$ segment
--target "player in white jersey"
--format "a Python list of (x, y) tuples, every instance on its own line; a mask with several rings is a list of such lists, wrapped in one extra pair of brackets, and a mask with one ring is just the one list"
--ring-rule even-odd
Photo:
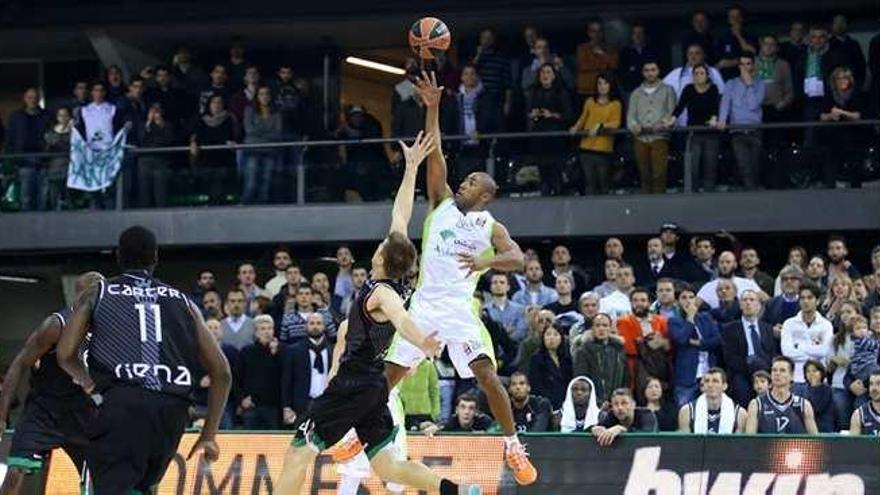
[[(516, 435), (515, 424), (507, 391), (498, 378), (492, 341), (480, 319), (474, 303), (473, 294), (480, 276), (489, 269), (505, 272), (522, 269), (524, 255), (503, 225), (495, 220), (486, 208), (496, 194), (497, 186), (492, 177), (482, 171), (469, 174), (454, 195), (447, 182), (447, 166), (440, 146), (439, 107), (443, 89), (437, 86), (435, 74), (424, 74), (417, 86), (418, 96), (424, 101), (426, 108), (426, 132), (434, 136), (437, 147), (428, 157), (427, 184), (430, 211), (423, 226), (420, 272), (416, 290), (411, 299), (409, 312), (419, 328), (438, 332), (437, 338), (444, 343), (459, 375), (464, 378), (475, 377), (487, 397), (492, 415), (501, 425), (505, 439), (505, 456), (518, 484), (529, 485), (537, 479), (537, 473)], [(396, 337), (386, 356), (386, 372), (391, 388), (404, 378), (408, 369), (416, 366), (424, 357), (421, 350)]]

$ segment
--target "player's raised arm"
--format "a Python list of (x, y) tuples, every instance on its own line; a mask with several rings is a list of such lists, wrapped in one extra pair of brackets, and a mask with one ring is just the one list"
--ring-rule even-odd
[(407, 230), (412, 214), (414, 198), (415, 184), (419, 166), (424, 160), (435, 148), (435, 140), (430, 134), (426, 136), (423, 132), (420, 132), (412, 146), (408, 148), (402, 141), (398, 142), (405, 156), (406, 163), (404, 176), (396, 195), (393, 207), (391, 224), (389, 233), (397, 232), (407, 237)]
[(345, 350), (346, 346), (345, 341), (348, 329), (348, 321), (347, 319), (340, 323), (337, 331), (336, 342), (331, 360), (331, 366), (328, 375), (328, 383), (338, 373), (341, 357)]
[(398, 294), (386, 286), (378, 286), (369, 299), (367, 305), (380, 310), (389, 320), (402, 337), (423, 351), (428, 358), (438, 356), (440, 349), (440, 342), (434, 338), (434, 333), (425, 336), (412, 320), (405, 308), (402, 300)]
[(447, 165), (442, 151), (441, 132), (439, 121), (439, 108), (444, 88), (437, 85), (435, 73), (428, 74), (424, 72), (416, 85), (416, 91), (423, 101), (426, 107), (425, 133), (434, 137), (436, 148), (428, 157), (427, 180), (427, 189), (430, 209), (434, 209), (438, 204), (453, 194), (448, 182)]
[(57, 358), (59, 366), (71, 376), (76, 384), (80, 385), (86, 393), (90, 394), (93, 390), (95, 385), (79, 355), (79, 349), (85, 339), (92, 322), (93, 311), (100, 291), (100, 284), (92, 284), (83, 290), (77, 300), (74, 311), (65, 329), (61, 334), (57, 346)]

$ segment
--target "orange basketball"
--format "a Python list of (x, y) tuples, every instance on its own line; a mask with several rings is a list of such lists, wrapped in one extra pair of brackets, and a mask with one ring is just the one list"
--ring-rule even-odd
[(451, 35), (449, 30), (445, 23), (437, 18), (429, 17), (425, 17), (415, 22), (409, 30), (409, 43), (411, 48), (416, 55), (422, 59), (432, 59), (449, 48), (451, 40)]

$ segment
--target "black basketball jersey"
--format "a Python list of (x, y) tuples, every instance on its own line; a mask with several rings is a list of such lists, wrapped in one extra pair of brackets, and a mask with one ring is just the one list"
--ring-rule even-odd
[(190, 399), (193, 386), (193, 372), (198, 362), (195, 324), (190, 309), (194, 305), (184, 293), (151, 277), (144, 272), (129, 272), (100, 283), (99, 294), (93, 310), (92, 331), (88, 357), (90, 370), (99, 391), (115, 385), (133, 386)]
[(800, 396), (791, 394), (788, 400), (783, 403), (777, 402), (768, 392), (758, 396), (758, 433), (775, 434), (801, 434), (806, 433), (804, 421), (804, 399)]
[[(56, 353), (57, 347), (53, 345), (49, 351), (39, 360), (31, 370), (30, 383), (30, 396), (41, 396), (64, 397), (82, 394), (82, 389), (72, 381), (72, 377), (61, 368), (58, 364)], [(73, 312), (73, 308), (66, 307), (50, 315), (59, 321), (62, 333), (65, 329), (68, 321)], [(81, 355), (86, 346), (85, 342), (80, 350)]]
[(402, 287), (396, 283), (386, 280), (368, 280), (357, 294), (349, 312), (345, 351), (340, 359), (340, 373), (349, 376), (366, 376), (370, 375), (381, 376), (384, 372), (384, 358), (395, 332), (393, 325), (389, 322), (376, 322), (369, 314), (366, 304), (368, 299), (375, 289), (382, 285), (392, 288), (397, 294), (402, 295), (403, 291)]
[(880, 413), (876, 412), (873, 407), (871, 402), (869, 401), (858, 408), (860, 418), (862, 423), (861, 430), (861, 435), (867, 435), (880, 436)]

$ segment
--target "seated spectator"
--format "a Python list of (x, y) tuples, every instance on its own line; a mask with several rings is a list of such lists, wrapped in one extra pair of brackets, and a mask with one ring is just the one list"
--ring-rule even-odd
[(517, 366), (518, 370), (529, 375), (529, 369), (532, 363), (532, 358), (543, 346), (543, 334), (547, 328), (552, 327), (555, 317), (551, 311), (534, 308), (527, 308), (527, 319), (529, 323), (529, 334), (520, 344), (516, 359)]
[(368, 272), (366, 268), (361, 266), (357, 266), (351, 269), (351, 280), (352, 286), (350, 294), (343, 298), (338, 293), (334, 293), (332, 307), (335, 312), (342, 315), (348, 315), (354, 301), (357, 295), (365, 283), (368, 277)]
[(556, 324), (564, 335), (568, 335), (570, 328), (581, 320), (576, 303), (573, 298), (572, 292), (573, 284), (571, 277), (566, 274), (556, 276), (555, 285), (555, 289), (558, 296), (558, 300), (545, 306), (542, 308), (552, 311), (556, 316)]
[[(270, 185), (279, 163), (279, 154), (278, 149), (245, 149), (245, 162), (243, 178), (242, 204), (265, 203), (269, 201)], [(263, 144), (281, 141), (281, 114), (273, 109), (271, 89), (267, 86), (259, 86), (253, 106), (245, 108), (244, 129), (245, 133), (244, 144)]]
[(696, 400), (689, 402), (681, 407), (678, 414), (678, 431), (683, 433), (708, 434), (729, 434), (744, 432), (747, 413), (725, 393), (728, 387), (726, 374), (722, 368), (712, 367), (701, 377), (701, 387), (702, 393)]
[(274, 299), (285, 285), (287, 282), (286, 270), (293, 265), (293, 260), (289, 249), (285, 247), (278, 247), (273, 253), (273, 260), (274, 276), (265, 283), (265, 290), (269, 297)]
[(434, 363), (429, 360), (424, 360), (403, 379), (398, 388), (398, 394), (402, 404), (405, 416), (405, 426), (408, 431), (422, 431), (438, 421), (440, 414), (440, 400), (438, 374)]
[(575, 88), (575, 78), (573, 73), (565, 64), (564, 60), (556, 54), (551, 51), (549, 41), (545, 38), (539, 37), (535, 41), (531, 51), (533, 55), (531, 62), (522, 69), (520, 80), (523, 93), (528, 93), (536, 84), (540, 78), (541, 68), (545, 65), (552, 65), (560, 81), (560, 83), (569, 95)]
[(735, 288), (735, 296), (740, 297), (745, 290), (753, 290), (762, 297), (762, 301), (769, 298), (754, 281), (734, 275), (737, 268), (737, 262), (734, 253), (730, 251), (723, 251), (719, 257), (718, 262), (718, 278), (708, 282), (701, 287), (697, 295), (700, 300), (713, 309), (720, 307), (717, 292), (719, 280), (724, 279), (732, 281)]
[[(47, 189), (46, 193), (48, 201), (46, 205), (49, 210), (58, 211), (69, 206), (68, 191), (66, 184), (70, 159), (69, 158), (71, 131), (73, 127), (71, 111), (68, 107), (59, 107), (55, 113), (55, 121), (43, 135), (45, 146), (45, 151), (50, 152), (65, 153), (66, 156), (54, 157), (49, 158), (46, 169), (46, 183)], [(2, 124), (0, 124), (0, 138), (2, 138)]]
[(731, 387), (731, 397), (741, 406), (746, 407), (753, 396), (752, 392), (752, 378), (757, 371), (765, 371), (769, 368), (776, 349), (772, 329), (767, 323), (758, 321), (761, 310), (761, 303), (755, 292), (746, 290), (741, 299), (741, 318), (729, 322), (721, 326), (721, 350)]
[(567, 388), (566, 397), (562, 407), (559, 431), (565, 433), (584, 432), (588, 431), (598, 423), (600, 408), (597, 404), (597, 393), (592, 381), (587, 376), (577, 376), (572, 379)]
[(551, 431), (551, 422), (553, 411), (551, 404), (547, 399), (539, 395), (531, 394), (531, 387), (527, 376), (520, 372), (514, 372), (511, 376), (508, 388), (517, 433), (530, 432), (544, 432)]
[[(710, 313), (719, 325), (723, 325), (740, 317), (741, 313), (740, 303), (737, 297), (736, 287), (731, 279), (719, 279), (717, 284), (716, 295), (718, 299), (719, 307), (710, 310)], [(701, 306), (708, 307), (705, 304)]]
[(539, 260), (531, 260), (525, 263), (525, 272), (527, 284), (525, 288), (515, 293), (510, 300), (523, 306), (544, 306), (558, 300), (558, 295), (555, 290), (543, 284), (543, 271)]
[(720, 70), (725, 81), (735, 78), (738, 72), (737, 68), (740, 56), (745, 53), (756, 53), (758, 45), (755, 38), (746, 32), (744, 25), (744, 13), (741, 6), (733, 6), (727, 10), (728, 30), (716, 40), (714, 54), (718, 61), (716, 65)]
[(677, 427), (678, 408), (674, 402), (666, 398), (664, 390), (664, 384), (660, 379), (653, 377), (649, 377), (645, 382), (644, 386), (641, 390), (641, 394), (645, 405), (645, 409), (653, 412), (656, 418), (658, 431), (676, 431)]
[(521, 342), (526, 336), (528, 332), (528, 323), (526, 319), (525, 307), (508, 299), (509, 287), (508, 275), (504, 273), (492, 273), (490, 286), (491, 298), (484, 307), (491, 320), (502, 326), (509, 337), (516, 342)]
[(869, 435), (880, 436), (880, 373), (875, 372), (870, 376), (869, 391), (870, 400), (866, 402), (853, 412), (851, 417), (849, 431), (849, 435)]
[[(611, 166), (614, 155), (614, 136), (603, 132), (620, 128), (622, 120), (622, 105), (615, 89), (612, 76), (603, 72), (597, 76), (597, 92), (595, 97), (588, 97), (585, 101), (579, 118), (569, 130), (572, 133), (586, 132), (587, 136), (582, 136), (579, 145), (579, 159), (585, 183), (585, 192), (589, 195), (597, 194), (601, 195), (608, 194), (611, 188)], [(641, 63), (638, 70), (641, 71)]]
[(832, 343), (833, 353), (829, 359), (828, 370), (832, 392), (832, 398), (834, 405), (835, 426), (838, 430), (845, 430), (848, 426), (853, 407), (854, 398), (848, 387), (854, 380), (849, 375), (849, 367), (853, 357), (854, 346), (853, 341), (853, 328), (858, 320), (862, 319), (863, 323), (867, 328), (867, 322), (859, 312), (859, 304), (853, 301), (849, 301), (843, 305), (840, 319), (834, 326), (835, 333)]
[(225, 200), (225, 195), (228, 191), (229, 176), (236, 167), (235, 152), (228, 149), (204, 151), (200, 150), (198, 146), (219, 145), (231, 145), (236, 143), (238, 124), (234, 117), (226, 109), (226, 102), (220, 94), (211, 97), (208, 101), (207, 106), (208, 110), (201, 117), (195, 125), (195, 129), (190, 139), (190, 163), (196, 167), (196, 174), (201, 183), (200, 190), (207, 192), (212, 204), (219, 204)]
[(573, 349), (573, 375), (590, 377), (591, 390), (600, 404), (604, 404), (609, 401), (613, 390), (626, 386), (630, 382), (626, 354), (624, 350), (624, 338), (612, 332), (612, 320), (607, 314), (599, 313), (593, 319), (593, 326), (591, 331), (583, 335)]
[(621, 265), (621, 262), (615, 259), (606, 259), (602, 266), (602, 273), (604, 274), (605, 280), (600, 284), (594, 287), (591, 291), (600, 299), (610, 295), (617, 290), (615, 283), (617, 277), (617, 273)]
[[(717, 121), (718, 111), (721, 99), (720, 94), (724, 87), (720, 82), (716, 85), (710, 75), (713, 69), (702, 63), (691, 68), (693, 82), (685, 86), (680, 93), (680, 97), (673, 113), (665, 123), (670, 124), (676, 122), (680, 126), (705, 126)], [(714, 191), (716, 185), (718, 173), (718, 161), (719, 139), (718, 133), (706, 132), (697, 132), (689, 136), (691, 156), (692, 176), (695, 180), (702, 178), (699, 183), (703, 191), (710, 192)]]
[(630, 299), (631, 294), (634, 286), (635, 280), (632, 267), (624, 264), (620, 266), (616, 273), (615, 284), (615, 290), (610, 294), (600, 299), (599, 311), (610, 315), (616, 320), (631, 313), (632, 309)]
[(689, 282), (700, 286), (711, 280), (717, 279), (718, 273), (718, 268), (715, 259), (715, 242), (711, 237), (703, 236), (695, 237), (695, 253), (693, 261), (697, 269)]
[[(747, 52), (739, 55), (739, 77), (727, 80), (722, 96), (717, 125), (718, 129), (725, 129), (728, 124), (732, 126), (748, 126), (761, 124), (763, 119), (762, 106), (765, 94), (765, 85), (763, 80), (755, 78), (755, 55)], [(731, 130), (731, 145), (744, 188), (749, 191), (757, 188), (761, 179), (762, 143), (761, 131), (753, 129)]]
[(791, 389), (800, 395), (805, 393), (807, 386), (803, 370), (805, 362), (810, 359), (814, 359), (823, 363), (827, 361), (832, 354), (833, 326), (817, 311), (818, 289), (814, 286), (807, 284), (800, 288), (799, 298), (800, 312), (794, 317), (783, 323), (781, 339), (781, 349), (782, 355), (788, 358), (793, 363), (792, 378), (794, 382)]
[(826, 293), (828, 286), (828, 276), (826, 260), (822, 255), (816, 254), (810, 258), (805, 271), (805, 278), (804, 282), (809, 282), (817, 286), (822, 294)]
[(211, 318), (217, 319), (218, 321), (222, 321), (225, 317), (223, 310), (223, 302), (220, 293), (214, 289), (208, 289), (202, 297), (201, 303), (203, 315), (206, 319)]
[(773, 359), (771, 370), (771, 387), (768, 392), (758, 396), (749, 403), (746, 425), (746, 434), (819, 434), (815, 419), (812, 406), (808, 400), (792, 391), (791, 386), (795, 366), (792, 360), (784, 356), (778, 356)]
[(596, 95), (596, 79), (599, 73), (614, 72), (618, 66), (618, 56), (616, 52), (610, 50), (606, 44), (604, 26), (601, 20), (595, 19), (589, 22), (587, 26), (587, 42), (578, 45), (576, 54), (577, 88), (578, 94), (587, 97)]
[(666, 188), (669, 142), (669, 135), (666, 130), (668, 118), (673, 114), (676, 102), (674, 90), (659, 79), (660, 72), (659, 65), (652, 61), (646, 61), (642, 70), (644, 82), (631, 94), (627, 114), (627, 127), (634, 136), (634, 152), (639, 170), (641, 193), (664, 193)]
[(547, 326), (541, 335), (541, 346), (537, 353), (532, 356), (528, 372), (529, 381), (536, 394), (547, 398), (551, 403), (554, 410), (560, 409), (566, 393), (566, 384), (570, 381), (572, 374), (572, 365), (567, 346), (561, 333), (552, 326)]
[(309, 286), (309, 282), (307, 278), (302, 276), (301, 269), (297, 263), (292, 261), (290, 266), (287, 267), (284, 274), (286, 282), (279, 290), (272, 300), (272, 315), (276, 322), (280, 321), (283, 317), (285, 305), (288, 298), (295, 297), (300, 286), (304, 285)]
[(677, 279), (681, 279), (683, 274), (679, 266), (668, 260), (664, 255), (662, 241), (657, 237), (652, 237), (647, 241), (646, 248), (646, 255), (637, 266), (636, 273), (636, 282), (650, 291), (653, 292), (656, 287), (658, 280), (662, 278)]
[(819, 300), (819, 310), (825, 318), (832, 322), (838, 319), (843, 303), (847, 301), (855, 299), (853, 282), (847, 275), (839, 275), (832, 280), (828, 292)]
[(805, 397), (812, 406), (817, 427), (820, 433), (835, 433), (834, 408), (832, 397), (832, 389), (826, 382), (826, 370), (823, 364), (814, 360), (808, 360), (804, 366), (804, 372), (808, 386)]
[(781, 326), (784, 321), (796, 315), (799, 309), (798, 300), (798, 294), (803, 278), (803, 271), (795, 265), (788, 265), (781, 270), (779, 277), (781, 281), (781, 294), (772, 298), (767, 302), (765, 310), (761, 317), (762, 321), (770, 325), (774, 330), (774, 334), (781, 335)]
[(670, 383), (669, 356), (671, 349), (668, 332), (667, 321), (663, 316), (649, 314), (650, 301), (648, 292), (642, 288), (635, 288), (631, 294), (632, 313), (621, 317), (617, 321), (618, 334), (624, 339), (624, 348), (626, 352), (631, 387), (642, 390), (649, 377), (655, 377), (661, 380), (664, 387), (668, 387)]
[(754, 282), (766, 294), (773, 294), (774, 279), (766, 273), (760, 270), (760, 265), (761, 261), (756, 249), (752, 247), (746, 247), (741, 250), (739, 263), (740, 267), (739, 275), (746, 279)]
[(679, 408), (698, 397), (702, 377), (708, 370), (716, 365), (717, 357), (721, 352), (722, 343), (718, 325), (708, 312), (700, 311), (693, 289), (684, 289), (679, 295), (679, 303), (682, 312), (682, 316), (673, 316), (668, 320), (669, 334), (675, 347), (674, 382), (674, 395), (676, 407)]
[(281, 355), (280, 367), (281, 391), (281, 404), (283, 408), (283, 424), (292, 426), (297, 418), (308, 411), (313, 401), (323, 393), (329, 382), (329, 375), (334, 356), (334, 347), (326, 336), (323, 318), (318, 313), (312, 313), (307, 317), (306, 330), (307, 338), (285, 348)]
[(849, 374), (853, 380), (861, 380), (864, 384), (869, 382), (869, 376), (880, 369), (878, 362), (880, 358), (880, 341), (877, 336), (870, 332), (868, 322), (865, 318), (860, 315), (856, 315), (851, 318), (850, 324), (852, 328), (852, 339), (853, 347), (852, 356), (849, 365)]
[(251, 304), (259, 295), (265, 292), (256, 282), (256, 270), (254, 264), (249, 262), (240, 263), (237, 269), (237, 280), (238, 288), (242, 290), (245, 294), (247, 301), (246, 311), (249, 316), (253, 316), (250, 310)]
[(306, 329), (309, 315), (316, 312), (312, 299), (313, 293), (311, 287), (305, 286), (301, 286), (297, 289), (296, 296), (292, 297), (288, 297), (285, 304), (282, 319), (277, 323), (276, 332), (278, 339), (282, 344), (289, 345), (303, 340), (307, 336)]
[(582, 294), (578, 301), (580, 321), (574, 325), (569, 330), (569, 339), (571, 354), (574, 355), (576, 347), (581, 344), (583, 339), (592, 327), (592, 321), (599, 311), (599, 298), (594, 292), (587, 292)]
[(598, 424), (590, 430), (600, 447), (609, 447), (619, 434), (627, 432), (658, 432), (657, 420), (654, 412), (643, 408), (637, 408), (631, 390), (627, 388), (619, 388), (612, 392), (610, 411), (604, 411), (599, 420)]
[(477, 404), (477, 400), (474, 396), (465, 394), (458, 397), (456, 401), (455, 413), (441, 429), (446, 432), (487, 432), (492, 428), (493, 422), (491, 418), (478, 410)]
[[(480, 311), (479, 317), (491, 339), (499, 376), (510, 376), (517, 368), (517, 358), (519, 351), (520, 343), (512, 339), (502, 325), (490, 317), (488, 308), (484, 306)], [(533, 313), (538, 308), (533, 308)]]
[(235, 288), (228, 291), (226, 296), (225, 307), (228, 316), (222, 321), (223, 333), (223, 343), (228, 344), (240, 350), (254, 342), (255, 332), (255, 321), (245, 314), (246, 299), (243, 290)]
[(266, 292), (260, 292), (251, 302), (249, 312), (255, 318), (260, 315), (266, 314), (271, 316), (271, 299)]
[(241, 349), (239, 360), (239, 379), (242, 399), (240, 403), (244, 428), (250, 430), (268, 430), (277, 429), (279, 425), (281, 395), (280, 390), (281, 363), (278, 340), (274, 338), (274, 323), (270, 315), (261, 315), (255, 321), (255, 342)]
[[(227, 430), (233, 429), (234, 423), (235, 410), (239, 402), (239, 380), (238, 364), (239, 350), (228, 344), (223, 343), (223, 330), (221, 320), (210, 317), (205, 319), (205, 326), (219, 345), (224, 356), (229, 364), (233, 380), (228, 399), (220, 424), (220, 429)], [(205, 371), (199, 366), (201, 373), (195, 374), (199, 381), (199, 390), (195, 394), (197, 398), (201, 397), (200, 403), (203, 407), (201, 415), (197, 408), (195, 417), (204, 417), (207, 412), (208, 397), (207, 390), (210, 386), (210, 379)]]
[[(664, 317), (668, 320), (673, 317), (678, 317), (683, 315), (682, 309), (678, 303), (676, 296), (675, 283), (673, 279), (665, 277), (658, 280), (656, 284), (656, 294), (657, 298), (652, 304), (649, 311), (654, 314), (658, 314)], [(685, 287), (693, 294), (693, 289), (689, 286)]]
[(560, 244), (554, 247), (551, 258), (553, 269), (549, 272), (545, 273), (543, 279), (543, 283), (548, 286), (554, 286), (556, 279), (559, 275), (565, 274), (569, 276), (573, 284), (572, 289), (572, 297), (578, 299), (582, 293), (587, 291), (587, 275), (583, 273), (580, 267), (572, 264), (572, 257), (568, 247)]
[(771, 378), (770, 373), (765, 370), (758, 370), (752, 376), (752, 380), (753, 394), (755, 397), (760, 396), (766, 393), (770, 390), (771, 382)]
[[(526, 95), (526, 112), (528, 119), (527, 131), (532, 132), (555, 132), (567, 130), (573, 118), (571, 96), (559, 80), (553, 64), (546, 63), (541, 66), (538, 79)], [(561, 190), (561, 162), (563, 153), (567, 150), (567, 138), (561, 137), (529, 138), (529, 148), (530, 160), (538, 165), (541, 176), (541, 192), (545, 195), (558, 194)]]
[[(630, 36), (630, 44), (622, 48), (619, 53), (619, 65), (617, 73), (617, 78), (624, 93), (629, 95), (641, 82), (641, 70), (645, 60), (658, 60), (660, 55), (656, 47), (650, 41), (646, 33), (646, 26), (640, 22), (632, 22)], [(599, 78), (597, 75), (597, 93), (601, 93), (599, 86)]]
[[(803, 278), (803, 273), (807, 266), (808, 260), (806, 249), (801, 246), (794, 246), (789, 249), (786, 266), (794, 266), (800, 269), (802, 274), (802, 280)], [(781, 271), (775, 280), (773, 296), (778, 296), (782, 294)]]
[[(861, 187), (863, 168), (861, 164), (864, 158), (864, 147), (868, 138), (866, 127), (856, 126), (830, 127), (820, 129), (825, 143), (833, 143), (833, 159), (825, 159), (822, 168), (822, 177), (826, 187), (833, 187), (838, 179), (846, 180), (855, 188)], [(819, 119), (824, 122), (840, 122), (861, 120), (868, 110), (868, 102), (854, 79), (852, 71), (845, 67), (837, 67), (832, 72), (829, 83), (830, 89), (825, 92)]]

